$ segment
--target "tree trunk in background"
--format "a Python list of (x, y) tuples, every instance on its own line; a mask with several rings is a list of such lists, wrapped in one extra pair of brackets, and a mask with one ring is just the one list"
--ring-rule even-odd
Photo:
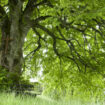
[(1, 43), (0, 60), (0, 65), (4, 67), (8, 70), (8, 74), (7, 76), (8, 80), (10, 80), (14, 83), (18, 83), (22, 73), (21, 68), (22, 70), (23, 57), (22, 46), (23, 48), (24, 40), (25, 36), (20, 27), (21, 27), (21, 2), (19, 2), (15, 7), (15, 4), (13, 8), (13, 4), (10, 8), (10, 14), (9, 19), (7, 16), (3, 22), (2, 28), (1, 31), (2, 34)]

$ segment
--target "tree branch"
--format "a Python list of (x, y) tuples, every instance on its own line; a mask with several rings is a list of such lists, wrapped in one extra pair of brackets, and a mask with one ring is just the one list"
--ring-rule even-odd
[[(72, 62), (75, 62), (80, 72), (80, 69), (77, 62), (76, 62), (74, 58), (69, 57), (59, 53), (57, 50), (56, 45), (56, 38), (54, 34), (55, 33), (53, 33), (46, 28), (38, 24), (36, 25), (38, 29), (39, 27), (41, 29), (48, 34), (53, 38), (53, 48), (55, 53), (58, 57), (62, 57), (60, 56), (64, 57), (63, 56), (72, 60), (74, 61)], [(66, 40), (65, 38), (64, 40)]]
[(44, 0), (39, 3), (34, 5), (34, 7), (36, 7), (44, 4), (50, 6), (48, 7), (53, 7), (53, 6), (48, 0)]
[(41, 37), (39, 33), (34, 29), (36, 33), (39, 37), (38, 42), (37, 40), (38, 45), (37, 48), (30, 52), (25, 58), (26, 59), (29, 55), (33, 54), (34, 55), (36, 51), (38, 51), (41, 47), (41, 42), (40, 44)]
[(53, 16), (48, 15), (46, 16), (41, 16), (37, 18), (34, 20), (33, 21), (34, 23), (38, 22), (37, 23), (46, 19), (51, 17)]

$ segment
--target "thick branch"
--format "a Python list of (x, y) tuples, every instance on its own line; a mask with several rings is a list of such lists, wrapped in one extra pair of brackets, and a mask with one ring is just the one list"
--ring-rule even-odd
[(35, 7), (32, 6), (35, 5), (37, 1), (38, 0), (28, 0), (28, 2), (25, 9), (23, 13), (24, 18), (25, 17), (29, 16), (29, 19), (31, 14), (32, 13), (35, 8)]
[(38, 22), (37, 23), (46, 19), (52, 17), (49, 15), (45, 16), (41, 16), (37, 18), (34, 20), (33, 21), (34, 23)]

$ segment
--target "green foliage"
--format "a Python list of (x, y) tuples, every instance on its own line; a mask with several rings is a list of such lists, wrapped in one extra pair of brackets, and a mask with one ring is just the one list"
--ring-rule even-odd
[[(105, 32), (104, 28), (105, 28), (105, 0), (50, 0), (42, 1), (44, 0), (39, 0), (32, 4), (33, 3), (27, 4), (32, 1), (27, 0), (23, 2), (22, 14), (23, 18), (18, 20), (23, 22), (23, 27), (29, 23), (30, 28), (24, 41), (23, 51), (24, 53), (24, 62), (22, 71), (23, 77), (28, 79), (40, 76), (39, 76), (38, 72), (42, 71), (44, 73), (41, 77), (41, 81), (45, 88), (43, 93), (48, 94), (57, 98), (64, 96), (68, 97), (72, 95), (82, 97), (86, 96), (88, 97), (93, 96), (97, 97), (103, 96), (105, 79), (105, 69), (104, 71), (105, 65), (104, 63), (105, 59)], [(14, 79), (15, 82), (22, 78), (16, 73), (11, 73), (9, 81)], [(0, 3), (2, 7), (6, 3), (7, 5), (7, 0), (2, 0)], [(26, 18), (24, 15), (25, 11), (27, 14)], [(2, 76), (0, 79), (2, 81), (4, 77)], [(6, 73), (3, 71), (2, 75)], [(26, 9), (29, 5), (30, 8)], [(29, 12), (28, 9), (32, 9)]]
[(7, 70), (1, 67), (0, 68), (0, 83), (1, 85), (4, 81), (5, 84), (6, 80)]
[[(91, 0), (87, 2), (87, 0), (65, 0), (60, 0), (57, 2), (52, 4), (54, 5), (53, 9), (48, 6), (43, 6), (39, 7), (40, 14), (38, 15), (42, 16), (49, 15), (53, 17), (47, 19), (39, 23), (45, 27), (57, 37), (56, 40), (56, 49), (61, 56), (61, 64), (60, 61), (59, 56), (57, 56), (56, 52), (53, 45), (53, 38), (48, 33), (43, 30), (43, 32), (41, 29), (37, 29), (43, 39), (41, 39), (41, 49), (33, 55), (32, 54), (33, 59), (27, 59), (26, 61), (26, 65), (30, 68), (32, 73), (34, 73), (34, 75), (37, 75), (37, 72), (41, 69), (39, 68), (43, 68), (43, 77), (44, 79), (42, 81), (45, 87), (45, 91), (43, 92), (50, 94), (50, 93), (55, 95), (55, 97), (59, 97), (63, 95), (66, 96), (70, 94), (76, 95), (79, 94), (90, 95), (103, 94), (104, 84), (103, 80), (104, 68), (105, 67), (104, 62), (104, 53), (105, 55), (104, 48), (104, 39), (102, 36), (105, 32), (101, 22), (104, 17), (104, 8), (105, 4), (103, 0), (100, 1), (96, 0)], [(27, 40), (25, 46), (34, 41), (37, 43), (38, 37), (33, 31), (28, 32)], [(32, 43), (23, 54), (27, 54), (34, 49), (34, 47), (38, 46), (37, 44), (33, 45)], [(76, 60), (74, 60), (66, 59), (69, 57), (70, 57)], [(66, 40), (70, 40), (70, 42), (64, 41)], [(36, 13), (39, 14), (38, 10)], [(64, 40), (60, 40), (60, 38), (62, 39)]]
[(8, 0), (0, 0), (0, 5), (4, 6), (5, 5), (8, 3)]

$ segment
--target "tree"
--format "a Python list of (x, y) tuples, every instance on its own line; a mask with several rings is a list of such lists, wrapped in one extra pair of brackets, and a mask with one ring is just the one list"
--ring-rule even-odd
[[(82, 73), (91, 72), (95, 70), (99, 73), (104, 73), (103, 69), (104, 67), (103, 61), (105, 60), (103, 56), (104, 52), (104, 48), (102, 47), (104, 44), (104, 22), (105, 24), (104, 15), (104, 4), (105, 4), (103, 0), (97, 1), (98, 0), (89, 1), (83, 0), (85, 1), (71, 0), (72, 1), (66, 0), (12, 0), (1, 0), (0, 5), (0, 23), (1, 34), (0, 61), (0, 65), (6, 68), (8, 72), (8, 73), (7, 77), (11, 79), (13, 82), (19, 82), (19, 80), (21, 76), (23, 71), (22, 68), (26, 68), (31, 58), (33, 58), (32, 64), (38, 57), (38, 61), (41, 62), (40, 60), (45, 61), (42, 66), (46, 69), (48, 66), (49, 61), (51, 61), (51, 57), (53, 62), (56, 57), (58, 57), (62, 61), (68, 60), (66, 61), (72, 64), (68, 66), (74, 65), (77, 71), (82, 72)], [(24, 58), (23, 55), (23, 51), (26, 56)], [(24, 60), (27, 62), (25, 66), (24, 64)], [(25, 37), (26, 38), (30, 41), (25, 41)], [(29, 49), (28, 46), (32, 46)], [(58, 63), (58, 60), (54, 61)], [(39, 54), (40, 56), (37, 55)]]
[[(0, 65), (6, 68), (9, 72), (8, 76), (9, 78), (10, 73), (15, 74), (12, 79), (15, 79), (15, 76), (20, 77), (20, 76), (22, 73), (21, 68), (22, 70), (23, 57), (23, 53), (22, 48), (24, 44), (24, 40), (27, 34), (31, 27), (32, 29), (36, 24), (36, 22), (43, 20), (49, 16), (36, 16), (38, 11), (38, 6), (47, 4), (48, 1), (44, 0), (45, 1), (28, 0), (30, 1), (24, 0), (5, 0), (7, 1), (1, 0), (0, 4), (1, 26), (1, 50), (0, 54), (1, 56), (0, 60)], [(37, 17), (39, 18), (36, 18)], [(40, 41), (40, 38), (39, 39)]]

